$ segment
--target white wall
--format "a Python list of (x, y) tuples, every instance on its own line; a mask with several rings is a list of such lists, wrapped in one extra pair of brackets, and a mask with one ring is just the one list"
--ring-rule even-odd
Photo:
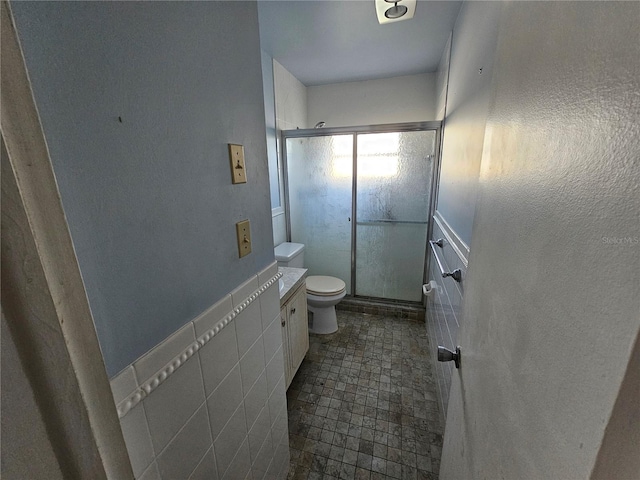
[[(622, 442), (636, 441), (632, 448), (609, 450), (610, 454), (623, 452), (621, 461), (637, 466), (638, 437), (625, 436), (624, 424), (640, 419), (636, 379), (626, 393), (636, 399), (625, 403), (625, 422), (609, 423), (626, 372), (634, 368), (631, 355), (640, 327), (640, 207), (638, 157), (640, 150), (640, 29), (640, 3), (606, 2), (504, 2), (497, 23), (499, 31), (483, 151), (468, 276), (464, 281), (463, 321), (459, 334), (463, 363), (452, 379), (440, 479), (587, 479), (592, 473), (608, 423), (617, 431), (609, 436)], [(637, 478), (637, 470), (631, 476), (606, 478)]]
[(276, 113), (276, 128), (280, 131), (300, 128), (301, 129), (307, 128), (307, 88), (279, 63), (274, 60), (273, 65), (275, 91)]
[[(438, 67), (436, 87), (437, 95), (437, 119), (444, 119), (441, 163), (434, 229), (432, 239), (445, 238), (446, 242), (440, 253), (444, 264), (450, 271), (459, 268), (466, 273), (476, 200), (477, 187), (483, 148), (485, 124), (489, 105), (493, 58), (497, 36), (497, 25), (501, 6), (499, 2), (486, 2), (474, 1), (463, 4)], [(433, 255), (430, 251), (429, 280), (434, 280), (441, 287), (429, 298), (426, 316), (427, 324), (433, 350), (440, 344), (453, 349), (457, 345), (459, 328), (463, 320), (461, 309), (464, 286), (449, 278), (441, 278)], [(446, 417), (452, 371), (451, 364), (443, 364), (433, 359), (442, 416)]]
[(274, 74), (274, 61), (266, 52), (262, 51), (262, 63), (263, 85), (265, 101), (265, 110), (267, 133), (267, 153), (269, 169), (269, 178), (271, 198), (273, 241), (274, 246), (286, 241), (286, 228), (284, 208), (284, 203), (282, 162), (279, 156), (278, 150), (279, 140), (279, 132), (276, 125), (276, 108)]
[(466, 245), (471, 247), (471, 237), (475, 208), (478, 179), (483, 148), (485, 123), (489, 105), (493, 58), (497, 37), (497, 22), (501, 2), (472, 2), (463, 4), (454, 28), (451, 44), (445, 126), (443, 135), (442, 154), (437, 210), (450, 225), (455, 233)]
[(443, 51), (436, 73), (435, 89), (436, 101), (436, 106), (435, 110), (436, 114), (436, 120), (443, 121), (445, 116), (446, 103), (448, 90), (449, 72), (451, 49), (452, 37), (451, 33)]
[[(282, 188), (282, 161), (281, 134), (282, 130), (302, 129), (307, 128), (307, 88), (279, 63), (273, 59), (273, 67), (276, 117), (277, 147), (279, 175)], [(286, 241), (286, 221), (284, 210), (274, 211), (272, 217), (274, 246)]]
[(273, 66), (273, 59), (265, 52), (261, 50), (261, 59), (265, 113), (266, 137), (269, 178), (271, 205), (272, 209), (281, 207), (281, 201), (280, 188), (278, 176), (278, 165), (277, 150), (276, 129), (275, 96)]
[(368, 125), (392, 123), (426, 121), (435, 119), (435, 84), (436, 74), (428, 73), (382, 79), (307, 87), (308, 105), (307, 124), (312, 128), (318, 121), (325, 121), (327, 127)]

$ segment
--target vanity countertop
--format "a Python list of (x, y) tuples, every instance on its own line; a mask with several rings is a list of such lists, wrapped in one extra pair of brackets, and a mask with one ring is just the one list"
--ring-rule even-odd
[(304, 268), (282, 267), (278, 267), (278, 271), (283, 274), (282, 279), (284, 284), (284, 288), (280, 293), (280, 305), (283, 305), (291, 296), (299, 286), (303, 284), (308, 270)]

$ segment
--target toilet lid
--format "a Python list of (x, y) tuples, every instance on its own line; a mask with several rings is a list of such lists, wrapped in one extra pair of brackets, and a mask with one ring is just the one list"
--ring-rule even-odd
[(346, 286), (345, 282), (335, 277), (327, 276), (308, 276), (306, 279), (306, 288), (307, 292), (316, 295), (326, 296), (340, 294), (345, 290)]

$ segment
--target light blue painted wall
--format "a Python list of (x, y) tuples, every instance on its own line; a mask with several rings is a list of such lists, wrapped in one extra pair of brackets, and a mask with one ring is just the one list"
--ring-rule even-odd
[[(41, 118), (109, 376), (113, 375), (217, 301), (222, 296), (273, 261), (271, 214), (265, 138), (265, 117), (257, 11), (255, 2), (228, 2), (222, 10), (218, 2), (12, 2), (12, 6)], [(249, 183), (231, 185), (227, 143), (244, 144)], [(254, 253), (238, 260), (235, 222), (250, 218)]]
[[(446, 113), (444, 128), (440, 180), (437, 204), (437, 209), (461, 239), (470, 247), (480, 167), (484, 140), (485, 123), (489, 106), (493, 60), (498, 34), (498, 19), (502, 2), (465, 2), (461, 9), (453, 31)], [(482, 67), (482, 75), (478, 72)]]

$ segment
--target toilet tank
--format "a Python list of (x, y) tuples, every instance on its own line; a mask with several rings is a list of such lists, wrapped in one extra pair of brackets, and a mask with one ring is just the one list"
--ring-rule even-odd
[(304, 264), (304, 244), (297, 243), (285, 242), (275, 247), (274, 251), (278, 266), (303, 268)]

